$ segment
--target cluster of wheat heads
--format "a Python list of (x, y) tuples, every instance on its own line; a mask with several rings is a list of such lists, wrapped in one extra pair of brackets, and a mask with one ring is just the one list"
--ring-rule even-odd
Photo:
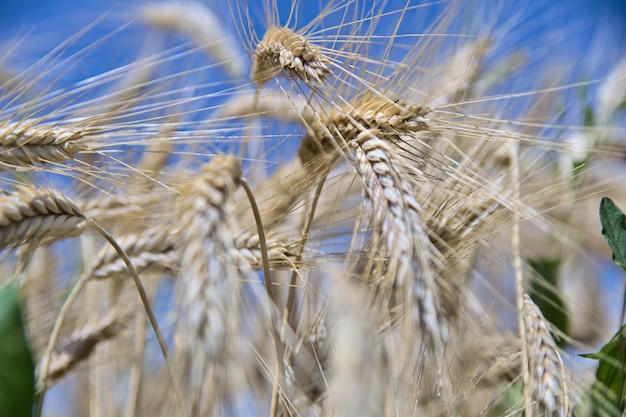
[[(543, 23), (560, 17), (556, 8), (524, 20), (515, 5), (449, 3), (336, 1), (318, 11), (318, 17), (302, 22), (301, 3), (282, 10), (275, 4), (247, 8), (243, 1), (213, 8), (198, 2), (137, 3), (84, 22), (85, 29), (31, 60), (25, 51), (46, 44), (46, 39), (11, 40), (0, 60), (0, 236), (3, 276), (19, 281), (32, 347), (39, 364), (37, 416), (124, 416), (287, 415), (388, 416), (436, 415), (473, 416), (586, 414), (585, 393), (593, 377), (574, 357), (612, 332), (602, 333), (595, 289), (602, 280), (594, 258), (606, 257), (595, 212), (601, 192), (623, 197), (620, 107), (626, 86), (624, 64), (591, 80), (575, 79), (557, 62), (549, 66), (550, 45), (527, 50), (517, 43)], [(101, 53), (119, 58), (110, 68), (95, 68), (91, 61)], [(599, 92), (589, 106), (580, 98), (581, 89)], [(556, 266), (557, 274), (545, 273), (546, 265)], [(584, 112), (596, 115), (583, 125)]]

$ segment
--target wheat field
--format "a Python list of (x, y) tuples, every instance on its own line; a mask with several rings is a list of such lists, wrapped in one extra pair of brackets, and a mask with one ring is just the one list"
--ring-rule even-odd
[(603, 195), (625, 208), (626, 51), (611, 43), (615, 39), (579, 21), (552, 31), (549, 26), (569, 13), (549, 3), (381, 1), (339, 0), (321, 4), (234, 1), (214, 4), (188, 0), (118, 4), (105, 11), (81, 7), (70, 16), (80, 22), (0, 39), (0, 205), (1, 285), (17, 281), (30, 348), (37, 364), (34, 417), (231, 416), (608, 416), (592, 388), (597, 363), (578, 354), (597, 351), (619, 328), (623, 286), (602, 233), (597, 210)]

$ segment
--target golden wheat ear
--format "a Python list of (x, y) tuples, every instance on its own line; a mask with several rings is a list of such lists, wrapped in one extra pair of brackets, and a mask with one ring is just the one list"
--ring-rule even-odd
[(39, 189), (32, 187), (22, 186), (12, 193), (4, 192), (0, 197), (0, 247), (26, 243), (32, 241), (48, 238), (54, 239), (79, 235), (86, 227), (85, 217), (72, 202), (54, 190), (44, 189)]
[(522, 315), (525, 328), (528, 357), (528, 365), (530, 379), (528, 388), (534, 401), (533, 410), (541, 414), (564, 416), (570, 416), (569, 395), (567, 391), (567, 377), (563, 363), (556, 344), (549, 330), (549, 326), (540, 310), (528, 294), (524, 294)]
[(185, 184), (177, 205), (178, 231), (176, 246), (180, 255), (180, 266), (178, 288), (178, 311), (176, 335), (177, 350), (181, 358), (189, 364), (192, 408), (200, 405), (198, 397), (206, 381), (211, 397), (219, 386), (223, 386), (228, 375), (227, 370), (234, 365), (237, 340), (240, 311), (238, 305), (242, 267), (242, 259), (235, 246), (236, 225), (234, 220), (231, 198), (241, 180), (241, 164), (234, 156), (217, 156), (203, 166), (203, 172)]
[(330, 67), (330, 61), (320, 48), (308, 41), (304, 36), (300, 35), (285, 27), (270, 27), (255, 49), (252, 71), (252, 81), (260, 87), (284, 71), (293, 78), (309, 83), (321, 83), (332, 74)]
[(68, 160), (72, 160), (77, 153), (87, 149), (85, 145), (77, 141), (89, 134), (89, 130), (40, 125), (25, 121), (21, 122), (0, 125), (0, 170), (4, 170), (19, 167), (28, 167), (48, 163), (62, 163)]

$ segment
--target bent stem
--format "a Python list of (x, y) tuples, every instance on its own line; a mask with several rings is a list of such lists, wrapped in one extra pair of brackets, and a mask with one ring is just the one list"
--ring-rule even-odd
[[(302, 257), (308, 236), (314, 217), (317, 205), (327, 177), (330, 172), (329, 168), (323, 175), (315, 191), (314, 197), (311, 203), (311, 208), (303, 226), (298, 252), (296, 256), (294, 264), (299, 266)], [(283, 322), (288, 324), (295, 329), (295, 324), (294, 307), (296, 292), (296, 282), (298, 275), (298, 270), (294, 267), (291, 276), (286, 306), (283, 317)], [(330, 166), (333, 166), (335, 161), (332, 161)]]
[[(261, 250), (265, 286), (269, 297), (274, 306), (278, 306), (276, 297), (273, 288), (271, 277), (266, 239), (260, 213), (252, 191), (246, 179), (242, 176), (241, 184), (250, 202), (257, 228)], [(279, 325), (278, 316), (275, 308), (270, 304), (269, 308), (273, 331), (273, 336), (277, 358), (277, 374), (275, 379), (273, 388), (270, 412), (270, 417), (276, 417), (278, 414), (278, 398), (280, 387), (284, 386), (286, 378), (283, 360), (284, 360), (284, 348), (278, 332)]]

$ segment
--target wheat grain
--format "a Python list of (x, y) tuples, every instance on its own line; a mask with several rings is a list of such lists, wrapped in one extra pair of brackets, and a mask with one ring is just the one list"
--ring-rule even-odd
[(276, 26), (268, 29), (256, 47), (251, 75), (253, 82), (259, 86), (263, 85), (283, 71), (296, 79), (309, 83), (321, 83), (332, 74), (329, 58), (324, 54), (321, 48), (309, 42), (304, 36), (300, 35), (285, 27)]
[(56, 238), (76, 236), (82, 232), (86, 226), (84, 216), (74, 204), (56, 191), (25, 186), (19, 186), (16, 191), (11, 193), (4, 191), (0, 196), (0, 247), (24, 243), (45, 238)]

